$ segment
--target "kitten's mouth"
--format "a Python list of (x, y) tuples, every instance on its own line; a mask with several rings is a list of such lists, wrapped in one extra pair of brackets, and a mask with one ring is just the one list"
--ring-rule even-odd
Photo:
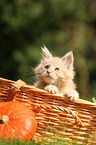
[(46, 74), (45, 81), (48, 83), (54, 83), (56, 81), (53, 77), (52, 79), (52, 76), (48, 74), (47, 76)]
[(52, 78), (51, 79), (53, 78), (49, 75), (45, 76), (48, 78)]

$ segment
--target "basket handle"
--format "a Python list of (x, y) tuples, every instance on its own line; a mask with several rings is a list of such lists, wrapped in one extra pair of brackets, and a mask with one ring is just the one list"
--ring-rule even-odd
[(70, 114), (74, 117), (75, 121), (79, 122), (81, 126), (85, 126), (84, 125), (80, 119), (75, 112), (68, 108), (64, 108), (64, 111)]
[(75, 122), (78, 122), (81, 126), (85, 126), (84, 125), (80, 119), (75, 112), (70, 109), (71, 108), (66, 108), (58, 106), (50, 105), (46, 104), (43, 104), (39, 105), (38, 103), (37, 107), (33, 108), (33, 111), (36, 112), (40, 113), (41, 111), (41, 109), (47, 109), (45, 108), (51, 109), (51, 108), (60, 110), (68, 113), (72, 115), (75, 120)]
[(20, 79), (18, 80), (14, 83), (13, 83), (11, 88), (10, 89), (7, 97), (5, 101), (12, 101), (13, 100), (16, 93), (20, 90), (21, 86), (26, 85), (26, 83)]

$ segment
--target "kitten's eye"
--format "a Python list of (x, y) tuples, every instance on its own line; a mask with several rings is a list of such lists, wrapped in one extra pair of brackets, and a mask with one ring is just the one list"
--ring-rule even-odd
[(54, 69), (57, 71), (61, 70), (57, 67)]
[(47, 69), (51, 66), (49, 65), (47, 65), (43, 68)]

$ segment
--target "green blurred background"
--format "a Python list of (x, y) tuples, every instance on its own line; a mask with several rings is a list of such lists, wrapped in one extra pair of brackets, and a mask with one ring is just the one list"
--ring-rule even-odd
[(66, 53), (71, 50), (73, 51), (75, 59), (74, 63), (76, 75), (75, 78), (75, 82), (77, 85), (77, 89), (80, 93), (80, 97), (88, 100), (92, 100), (92, 96), (96, 97), (96, 1), (94, 0), (0, 0), (0, 77), (12, 80), (16, 80), (20, 78), (24, 80), (24, 81), (28, 83), (32, 83), (34, 79), (34, 74), (33, 70), (38, 64), (41, 58), (41, 48), (45, 44), (49, 50), (53, 53), (53, 55), (62, 57)]

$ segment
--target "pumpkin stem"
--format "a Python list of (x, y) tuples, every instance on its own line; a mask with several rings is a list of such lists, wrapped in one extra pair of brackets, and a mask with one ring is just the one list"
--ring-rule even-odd
[(9, 121), (9, 117), (5, 115), (4, 115), (0, 117), (0, 123), (5, 123)]

